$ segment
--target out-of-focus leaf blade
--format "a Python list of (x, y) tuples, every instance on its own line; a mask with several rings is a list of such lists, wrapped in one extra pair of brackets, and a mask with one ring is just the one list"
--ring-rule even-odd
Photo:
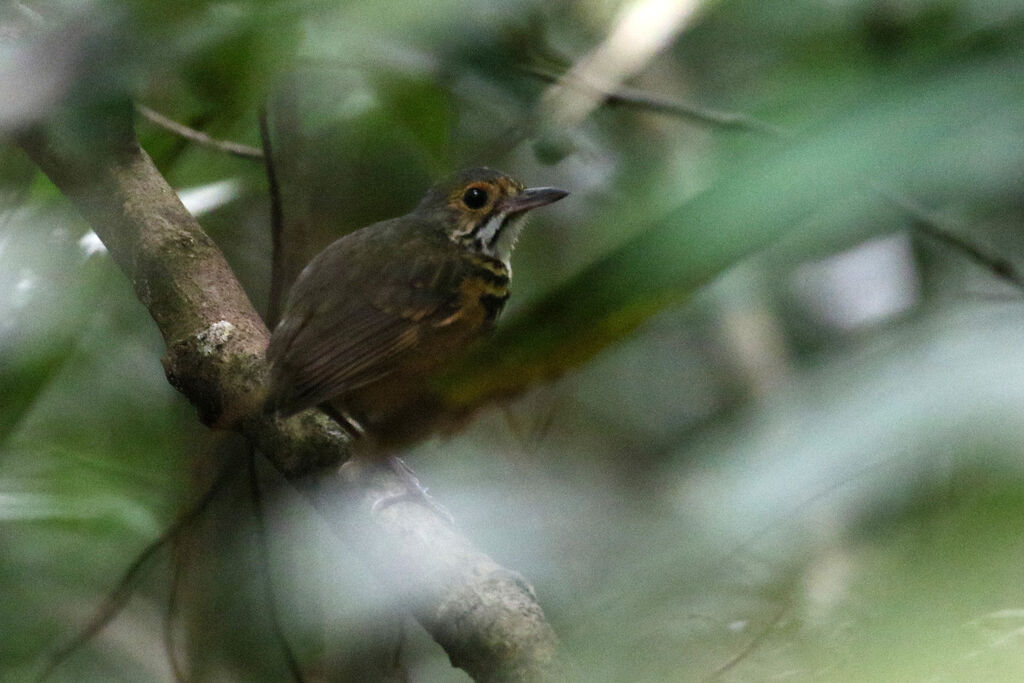
[[(850, 216), (827, 224), (837, 242), (872, 232), (857, 219), (883, 199), (865, 192), (866, 206), (848, 206), (849, 196), (876, 186), (932, 198), (951, 188), (966, 164), (972, 176), (986, 176), (1000, 183), (1024, 165), (1024, 141), (991, 150), (984, 142), (1024, 127), (1024, 89), (1006, 76), (1007, 70), (1021, 67), (1020, 61), (993, 61), (912, 81), (897, 75), (876, 87), (877, 97), (845, 115), (824, 122), (797, 141), (780, 148), (764, 145), (733, 166), (708, 190), (548, 294), (523, 314), (507, 323), (457, 371), (443, 379), (446, 393), (455, 404), (475, 404), (492, 397), (518, 392), (536, 382), (559, 375), (630, 333), (635, 327), (666, 306), (686, 299), (695, 289), (736, 262), (791, 233), (813, 215), (844, 204)], [(617, 216), (627, 221), (628, 208)]]

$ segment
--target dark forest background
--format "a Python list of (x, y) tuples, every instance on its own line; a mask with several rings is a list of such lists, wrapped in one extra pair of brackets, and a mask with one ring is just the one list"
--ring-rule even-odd
[[(1007, 0), (898, 0), (642, 2), (348, 2), (43, 0), (0, 3), (0, 135), (46, 120), (71, 145), (100, 148), (94, 117), (132, 101), (215, 138), (259, 147), (258, 111), (267, 109), (286, 213), (304, 235), (287, 247), (300, 262), (346, 231), (411, 210), (431, 182), (463, 166), (489, 164), (534, 185), (565, 186), (573, 195), (532, 217), (515, 256), (513, 294), (499, 330), (462, 380), (514, 384), (521, 357), (559, 378), (516, 385), (514, 399), (487, 407), (458, 435), (423, 442), (405, 458), (476, 545), (529, 579), (583, 680), (1015, 680), (1024, 675), (1024, 284), (1015, 271), (1024, 259), (1024, 3)], [(28, 681), (49, 648), (73, 635), (139, 551), (166, 527), (189, 498), (217, 440), (163, 376), (160, 333), (87, 224), (15, 145), (0, 149), (0, 677)], [(258, 574), (254, 519), (241, 472), (193, 535), (152, 563), (126, 612), (58, 669), (52, 680), (169, 680), (163, 627), (173, 573), (181, 642), (206, 680), (279, 680), (283, 675)], [(354, 662), (395, 642), (394, 609), (367, 571), (270, 469), (263, 466), (274, 589), (284, 631), (305, 661)], [(267, 306), (270, 275), (270, 208), (263, 164), (190, 142), (136, 113), (140, 142), (222, 250), (260, 311)], [(441, 649), (408, 619), (400, 658), (414, 681), (462, 680)]]

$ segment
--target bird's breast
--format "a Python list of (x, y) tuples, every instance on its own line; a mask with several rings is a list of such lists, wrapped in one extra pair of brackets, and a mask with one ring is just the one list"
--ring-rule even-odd
[(438, 322), (437, 327), (458, 326), (481, 334), (491, 329), (509, 297), (510, 276), (507, 267), (501, 262), (495, 259), (473, 255), (468, 257), (466, 273), (459, 284), (458, 306), (451, 314)]

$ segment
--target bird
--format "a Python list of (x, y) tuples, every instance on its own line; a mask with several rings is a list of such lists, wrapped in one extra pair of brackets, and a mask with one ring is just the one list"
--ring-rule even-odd
[(383, 450), (408, 442), (428, 428), (429, 414), (414, 403), (428, 380), (452, 358), (492, 331), (510, 293), (511, 257), (528, 212), (567, 197), (568, 191), (553, 187), (526, 187), (508, 175), (485, 167), (464, 169), (431, 187), (411, 213), (369, 225), (339, 238), (310, 260), (292, 285), (265, 354), (271, 370), (264, 410), (286, 417), (309, 408), (321, 407), (354, 438), (368, 437)]

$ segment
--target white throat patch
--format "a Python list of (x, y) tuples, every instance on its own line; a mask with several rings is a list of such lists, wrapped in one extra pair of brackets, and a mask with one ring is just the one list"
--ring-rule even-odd
[(499, 231), (507, 215), (503, 212), (493, 215), (487, 222), (476, 234), (476, 238), (483, 246), (485, 250), (490, 251), (488, 248), (494, 238), (495, 234)]
[(512, 252), (517, 242), (526, 221), (526, 213), (520, 213), (509, 218), (507, 223), (504, 228), (499, 234), (496, 242), (493, 246), (493, 255), (500, 259), (511, 274), (510, 257)]
[[(483, 226), (472, 232), (472, 245), (480, 253), (499, 259), (510, 271), (510, 260), (511, 254), (525, 223), (525, 213), (516, 214), (509, 217), (506, 212), (501, 212), (490, 217)], [(467, 232), (452, 236), (454, 241), (462, 241), (466, 239)]]

